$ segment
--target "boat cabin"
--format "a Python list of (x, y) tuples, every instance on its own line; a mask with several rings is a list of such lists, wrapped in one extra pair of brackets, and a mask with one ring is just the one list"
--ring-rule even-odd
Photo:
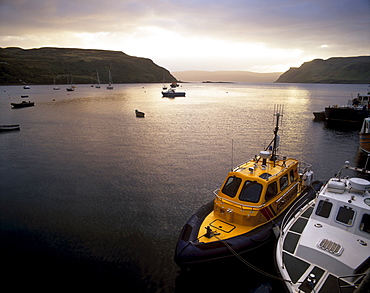
[[(370, 190), (370, 182), (361, 178), (351, 178), (349, 179), (330, 179), (330, 180), (317, 201), (316, 208), (311, 218), (320, 222), (346, 231), (356, 235), (370, 239), (370, 200), (368, 190)], [(347, 185), (350, 189), (346, 192)]]
[(302, 185), (301, 176), (299, 176), (299, 163), (296, 159), (286, 158), (273, 160), (268, 151), (262, 151), (260, 155), (251, 160), (246, 163), (242, 164), (229, 173), (216, 197), (214, 204), (214, 211), (216, 216), (223, 218), (227, 221), (242, 225), (251, 226), (259, 225), (272, 219), (289, 205), (296, 197), (302, 189)]
[(322, 190), (316, 201), (315, 208), (307, 225), (305, 233), (302, 235), (297, 247), (296, 255), (309, 260), (317, 265), (325, 268), (329, 266), (331, 268), (331, 272), (339, 276), (356, 273), (363, 273), (364, 267), (368, 266), (370, 261), (370, 195), (368, 191), (370, 188), (370, 182), (361, 178), (340, 179), (336, 178), (332, 178)]

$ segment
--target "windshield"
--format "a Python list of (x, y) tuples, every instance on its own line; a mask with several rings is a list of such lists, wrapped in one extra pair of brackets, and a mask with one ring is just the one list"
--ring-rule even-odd
[(256, 203), (259, 201), (261, 194), (262, 188), (263, 186), (256, 181), (251, 181), (247, 180), (244, 184), (244, 185), (240, 194), (239, 197), (240, 200), (243, 201), (251, 202)]
[(232, 176), (228, 178), (222, 190), (223, 193), (233, 198), (234, 197), (235, 197), (241, 183), (242, 179), (235, 176)]

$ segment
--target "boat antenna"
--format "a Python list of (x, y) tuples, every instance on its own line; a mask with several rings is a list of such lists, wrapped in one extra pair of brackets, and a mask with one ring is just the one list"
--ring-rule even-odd
[(274, 134), (273, 145), (272, 150), (271, 159), (274, 163), (274, 167), (275, 165), (277, 149), (279, 146), (279, 136), (278, 138), (279, 125), (280, 117), (284, 116), (283, 115), (283, 105), (275, 105), (274, 108), (274, 117), (277, 117), (273, 119), (276, 120)]
[(231, 141), (231, 172), (233, 170), (233, 166), (234, 166), (233, 162), (234, 160), (233, 155), (234, 149), (233, 144), (234, 146), (233, 142), (233, 138)]

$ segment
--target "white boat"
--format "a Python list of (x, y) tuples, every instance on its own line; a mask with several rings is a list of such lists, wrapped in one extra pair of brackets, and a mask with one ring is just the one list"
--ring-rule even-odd
[(94, 86), (96, 87), (94, 88), (100, 88), (101, 87), (100, 84), (100, 80), (98, 72), (98, 69), (97, 71), (97, 76), (98, 84)]
[(30, 86), (26, 85), (22, 87), (24, 88), (22, 89), (30, 89)]
[(318, 196), (309, 203), (295, 210), (288, 219), (284, 219), (276, 246), (275, 257), (276, 265), (285, 285), (289, 292), (352, 292), (358, 287), (364, 286), (364, 278), (369, 279), (370, 253), (370, 181), (360, 178), (353, 177), (351, 178), (342, 176), (342, 172), (347, 169), (366, 173), (370, 172), (364, 169), (351, 167), (347, 161), (336, 177), (330, 179), (320, 191)]
[(109, 84), (106, 88), (110, 90), (114, 89), (113, 88), (113, 83), (110, 70), (109, 71)]
[(69, 84), (66, 88), (67, 91), (74, 91), (76, 87), (73, 85), (72, 86), (73, 81), (73, 77), (71, 73), (71, 84), (69, 81), (67, 76), (68, 84)]
[(60, 90), (60, 87), (58, 86), (56, 86), (55, 81), (55, 77), (54, 79), (53, 90)]
[(184, 92), (179, 92), (174, 89), (175, 88), (171, 88), (166, 91), (162, 91), (163, 98), (164, 97), (171, 97), (169, 98), (176, 97), (185, 97), (186, 93)]

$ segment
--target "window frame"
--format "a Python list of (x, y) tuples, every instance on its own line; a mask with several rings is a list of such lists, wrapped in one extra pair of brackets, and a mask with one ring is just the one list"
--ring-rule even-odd
[[(317, 205), (315, 212), (316, 215), (325, 218), (329, 218), (333, 207), (333, 203), (329, 201), (321, 199)], [(321, 214), (321, 212), (323, 208), (324, 204), (327, 204), (325, 203), (330, 204), (330, 206), (329, 211), (324, 214)]]
[[(279, 187), (281, 192), (285, 190), (290, 185), (289, 178), (288, 174), (284, 174), (284, 175), (280, 177), (279, 182)], [(286, 180), (282, 185), (282, 179), (285, 178), (286, 178)]]
[[(348, 227), (352, 227), (354, 224), (356, 217), (356, 210), (348, 206), (344, 205), (340, 205), (337, 210), (334, 221), (336, 222), (343, 225)], [(338, 220), (338, 216), (342, 209), (348, 210), (353, 212), (352, 217), (353, 218), (349, 218), (347, 222), (349, 222), (349, 224), (342, 221)]]
[[(222, 188), (221, 192), (226, 195), (230, 197), (231, 198), (235, 198), (238, 193), (238, 189), (239, 191), (241, 184), (242, 186), (242, 178), (238, 177), (234, 175), (233, 176), (229, 176), (226, 181), (223, 187)], [(239, 183), (236, 189), (234, 188), (236, 190), (233, 190), (234, 195), (230, 195), (229, 193), (225, 192), (225, 188), (230, 188), (230, 186), (226, 186), (229, 184), (227, 184), (230, 179), (236, 179), (240, 182)]]
[[(359, 230), (364, 233), (370, 234), (370, 214), (366, 213), (365, 213), (361, 215), (363, 216), (362, 217), (360, 223)], [(369, 223), (367, 227), (368, 229), (365, 230), (363, 229), (364, 227), (361, 228), (361, 226), (364, 222), (364, 218), (366, 217), (368, 218), (367, 221)]]
[[(240, 201), (252, 203), (257, 203), (260, 201), (263, 189), (263, 185), (257, 181), (255, 179), (254, 181), (250, 180), (245, 180), (243, 184), (242, 188), (239, 194), (238, 198)], [(259, 189), (258, 195), (258, 199), (257, 200), (253, 198), (253, 202), (252, 200), (243, 199), (242, 197), (244, 193), (244, 190), (252, 188), (255, 184)], [(252, 190), (254, 191), (254, 193), (253, 195), (257, 194), (256, 190)], [(247, 184), (252, 184), (249, 186), (247, 186)], [(249, 197), (248, 199), (250, 199)]]
[[(265, 196), (265, 200), (266, 202), (270, 200), (278, 194), (278, 185), (277, 181), (274, 181), (272, 182), (267, 186)], [(273, 188), (272, 185), (275, 185), (275, 194), (270, 194), (268, 193), (270, 186)]]

